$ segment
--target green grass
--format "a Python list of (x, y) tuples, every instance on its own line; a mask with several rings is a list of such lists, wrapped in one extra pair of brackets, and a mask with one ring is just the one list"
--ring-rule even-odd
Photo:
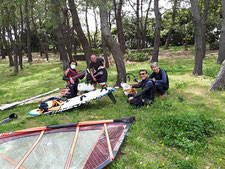
[[(225, 168), (225, 138), (224, 134), (225, 128), (223, 124), (225, 124), (225, 91), (210, 91), (208, 90), (219, 70), (220, 66), (216, 64), (217, 55), (210, 55), (205, 58), (203, 68), (204, 75), (196, 77), (192, 75), (194, 61), (193, 50), (189, 50), (188, 52), (182, 53), (184, 47), (174, 47), (167, 50), (160, 49), (161, 53), (169, 54), (159, 59), (160, 66), (168, 72), (170, 83), (170, 88), (168, 92), (168, 96), (164, 99), (156, 98), (154, 103), (151, 107), (134, 108), (126, 103), (126, 98), (121, 89), (117, 89), (114, 93), (117, 102), (116, 106), (111, 102), (108, 97), (105, 97), (74, 109), (57, 115), (45, 116), (30, 119), (26, 119), (26, 116), (29, 111), (38, 107), (38, 103), (19, 106), (0, 112), (0, 120), (7, 118), (10, 113), (17, 113), (19, 118), (9, 123), (2, 125), (0, 129), (0, 133), (34, 127), (41, 126), (79, 122), (79, 121), (127, 118), (132, 116), (136, 116), (137, 121), (132, 125), (117, 157), (107, 168), (167, 168), (173, 169), (174, 168), (183, 169), (204, 168), (208, 166), (211, 168)], [(46, 62), (45, 61), (35, 62), (31, 64), (25, 63), (24, 68), (17, 76), (13, 72), (13, 68), (9, 68), (7, 60), (0, 60), (0, 77), (1, 81), (0, 86), (0, 95), (1, 97), (0, 104), (10, 103), (43, 93), (56, 88), (64, 88), (65, 83), (62, 79), (63, 74), (61, 62), (54, 61)], [(154, 128), (151, 124), (157, 119), (170, 115), (185, 114), (196, 117), (203, 115), (215, 122), (221, 123), (220, 129), (210, 137), (206, 137), (204, 141), (197, 152), (191, 153), (184, 151), (180, 148), (175, 146), (169, 146), (163, 142), (163, 138), (156, 134)], [(131, 63), (126, 65), (127, 72), (130, 72), (138, 76), (138, 70), (144, 68), (150, 72), (150, 64), (147, 60), (146, 62)], [(108, 86), (114, 85), (116, 78), (116, 70), (114, 65), (108, 69), (109, 77)], [(85, 62), (78, 62), (78, 70), (85, 70)], [(183, 54), (174, 54), (179, 51)]]

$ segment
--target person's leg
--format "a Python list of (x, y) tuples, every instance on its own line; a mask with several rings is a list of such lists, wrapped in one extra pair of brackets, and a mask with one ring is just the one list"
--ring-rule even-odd
[(70, 96), (73, 97), (77, 96), (77, 89), (78, 85), (76, 84), (72, 84), (74, 85), (70, 85)]
[(160, 92), (160, 96), (161, 95), (165, 94), (164, 86), (163, 85), (159, 83), (155, 83), (156, 91), (159, 91)]
[(101, 75), (97, 76), (96, 79), (99, 84), (101, 87), (106, 84), (108, 75), (106, 69), (104, 68), (105, 69), (100, 69), (102, 70), (98, 71), (99, 72), (97, 73), (102, 72)]

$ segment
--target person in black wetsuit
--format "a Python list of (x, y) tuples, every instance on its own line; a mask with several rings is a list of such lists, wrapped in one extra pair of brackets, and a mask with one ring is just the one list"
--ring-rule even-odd
[(159, 67), (157, 62), (153, 62), (151, 65), (151, 69), (153, 70), (153, 73), (147, 78), (152, 79), (154, 78), (156, 80), (154, 80), (156, 88), (156, 92), (157, 90), (160, 94), (161, 99), (162, 98), (166, 97), (166, 90), (170, 89), (169, 88), (169, 79), (166, 71), (160, 68)]
[(142, 79), (143, 80), (136, 84), (134, 84), (130, 85), (134, 88), (142, 88), (142, 91), (136, 94), (137, 95), (132, 94), (128, 94), (128, 102), (132, 105), (138, 107), (139, 107), (152, 104), (154, 100), (155, 86), (153, 81), (147, 78), (148, 76), (147, 70), (143, 69), (139, 71), (139, 74)]
[[(77, 62), (75, 61), (71, 61), (70, 64), (70, 68), (67, 69), (63, 77), (63, 80), (67, 81), (67, 88), (68, 86), (70, 90), (70, 94), (69, 95), (65, 95), (65, 97), (70, 98), (77, 96), (77, 91), (78, 93), (77, 89), (79, 82), (78, 78), (74, 80), (71, 78), (79, 73), (80, 72), (76, 69), (77, 65)], [(84, 77), (85, 76), (80, 76), (79, 79), (83, 79)]]
[(89, 65), (90, 73), (91, 74), (88, 74), (86, 79), (87, 79), (88, 82), (91, 82), (92, 85), (93, 83), (96, 90), (96, 86), (98, 82), (101, 87), (105, 85), (107, 81), (107, 76), (108, 76), (107, 72), (105, 68), (104, 61), (105, 60), (99, 57), (96, 57), (96, 55), (92, 55), (91, 58), (90, 67)]

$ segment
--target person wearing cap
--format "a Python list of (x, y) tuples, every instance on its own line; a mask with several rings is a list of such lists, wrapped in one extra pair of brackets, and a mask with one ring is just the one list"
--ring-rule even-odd
[[(77, 66), (77, 62), (75, 61), (71, 61), (70, 64), (70, 66), (66, 71), (63, 77), (63, 80), (67, 81), (67, 86), (68, 86), (70, 90), (70, 94), (66, 95), (65, 96), (65, 97), (70, 98), (77, 96), (77, 94), (78, 90), (77, 90), (79, 82), (78, 78), (74, 80), (72, 77), (78, 74), (79, 74), (79, 72), (76, 68)], [(82, 79), (86, 76), (80, 76), (79, 79)]]
[(107, 81), (107, 75), (108, 77), (107, 71), (105, 67), (104, 59), (99, 57), (96, 57), (96, 55), (92, 55), (91, 58), (91, 60), (89, 68), (90, 70), (90, 74), (88, 74), (87, 79), (88, 83), (90, 81), (92, 85), (93, 83), (96, 90), (96, 86), (98, 82), (101, 87), (105, 85)]
[(140, 82), (136, 84), (132, 84), (131, 87), (134, 88), (142, 88), (142, 91), (134, 95), (135, 94), (128, 94), (128, 102), (132, 105), (138, 107), (139, 107), (152, 104), (154, 100), (155, 86), (153, 81), (149, 79), (148, 80), (148, 75), (147, 70), (143, 69), (142, 68), (139, 72), (140, 78), (141, 76), (141, 80)]
[(151, 68), (153, 72), (148, 78), (150, 79), (154, 79), (155, 84), (156, 88), (156, 92), (157, 90), (160, 94), (160, 98), (162, 98), (166, 97), (166, 90), (170, 89), (169, 88), (169, 79), (166, 71), (160, 68), (159, 67), (157, 62), (153, 62), (151, 65)]

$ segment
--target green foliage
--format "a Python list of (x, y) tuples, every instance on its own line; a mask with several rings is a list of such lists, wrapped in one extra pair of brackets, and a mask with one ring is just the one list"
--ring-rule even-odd
[(210, 118), (205, 115), (199, 114), (179, 113), (176, 113), (172, 114), (162, 114), (156, 117), (152, 120), (152, 124), (150, 124), (156, 135), (159, 136), (166, 145), (173, 146), (177, 147), (188, 153), (197, 153), (197, 152), (200, 148), (204, 148), (208, 145), (207, 144), (206, 138), (209, 137), (218, 132), (218, 129), (219, 123), (218, 123), (214, 121)]
[(215, 78), (217, 75), (220, 69), (220, 66), (215, 66), (217, 67), (209, 67), (205, 68), (204, 72), (206, 72), (204, 74), (211, 77)]
[(174, 163), (177, 168), (184, 169), (195, 169), (196, 168), (193, 163), (194, 162), (192, 162), (188, 160), (177, 160), (175, 161), (174, 162)]
[(99, 55), (97, 54), (102, 54), (103, 52), (103, 48), (100, 47), (96, 49), (94, 48), (92, 48), (92, 53), (96, 54)]
[(131, 61), (145, 61), (149, 59), (149, 54), (147, 53), (127, 53), (129, 54), (125, 54), (125, 59)]

